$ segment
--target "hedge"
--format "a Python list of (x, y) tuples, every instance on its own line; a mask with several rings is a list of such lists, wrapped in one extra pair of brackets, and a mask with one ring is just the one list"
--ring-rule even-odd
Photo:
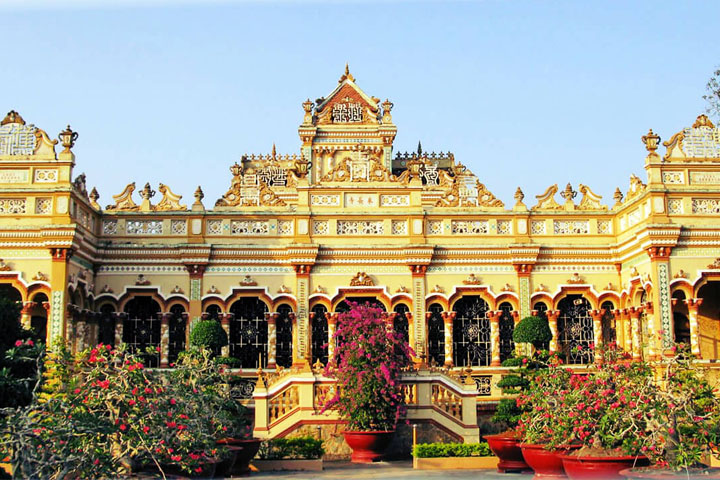
[(265, 441), (262, 443), (258, 453), (258, 458), (267, 460), (286, 459), (317, 459), (322, 457), (324, 453), (323, 441), (310, 436), (300, 436), (302, 437), (280, 438)]
[(486, 442), (468, 444), (462, 443), (438, 443), (416, 444), (413, 450), (413, 456), (417, 458), (456, 457), (485, 457), (494, 456)]

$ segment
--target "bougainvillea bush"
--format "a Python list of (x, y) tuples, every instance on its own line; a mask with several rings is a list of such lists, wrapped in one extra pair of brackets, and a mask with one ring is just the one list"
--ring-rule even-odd
[(404, 412), (404, 394), (400, 379), (402, 370), (410, 365), (413, 352), (401, 334), (394, 331), (385, 311), (372, 305), (351, 303), (349, 312), (339, 314), (337, 329), (331, 341), (336, 342), (336, 347), (325, 371), (326, 375), (337, 379), (337, 387), (335, 393), (324, 406), (323, 411), (334, 407), (347, 422), (347, 431), (384, 431), (393, 430)]
[(18, 410), (3, 427), (1, 453), (10, 455), (16, 476), (27, 478), (89, 478), (115, 476), (126, 470), (141, 465), (169, 466), (190, 473), (201, 473), (203, 465), (226, 454), (216, 446), (216, 440), (228, 428), (219, 413), (227, 399), (222, 374), (208, 352), (198, 351), (181, 357), (175, 370), (167, 373), (145, 369), (139, 358), (121, 348), (99, 345), (74, 357), (61, 345), (47, 358), (44, 390), (29, 407)]

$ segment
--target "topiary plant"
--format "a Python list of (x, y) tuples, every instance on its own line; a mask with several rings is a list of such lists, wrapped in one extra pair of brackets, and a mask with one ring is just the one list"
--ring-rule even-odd
[(189, 338), (191, 346), (209, 349), (215, 354), (219, 354), (221, 348), (228, 345), (228, 338), (227, 334), (218, 321), (210, 319), (198, 321), (193, 328)]
[(513, 333), (513, 339), (515, 343), (527, 343), (532, 344), (535, 349), (541, 349), (545, 344), (551, 340), (552, 334), (547, 319), (535, 316), (529, 316), (522, 319), (515, 327)]

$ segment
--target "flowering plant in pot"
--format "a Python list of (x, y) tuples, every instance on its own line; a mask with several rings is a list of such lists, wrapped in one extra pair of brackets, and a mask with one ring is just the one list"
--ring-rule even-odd
[(519, 444), (521, 434), (518, 428), (518, 424), (525, 407), (517, 403), (517, 396), (526, 392), (529, 386), (529, 378), (534, 370), (545, 367), (545, 361), (548, 355), (540, 349), (552, 336), (546, 319), (530, 316), (522, 319), (515, 328), (513, 332), (513, 338), (519, 349), (531, 355), (514, 356), (503, 361), (502, 366), (507, 367), (516, 367), (510, 374), (506, 375), (498, 382), (498, 386), (507, 397), (500, 400), (495, 414), (492, 419), (495, 422), (508, 427), (507, 431), (497, 434), (484, 436), (494, 453), (499, 457), (498, 470), (504, 472), (522, 470), (526, 470), (530, 468), (525, 461)]
[(529, 404), (533, 407), (524, 420), (525, 437), (531, 440), (543, 437), (549, 449), (572, 445), (576, 445), (582, 448), (559, 455), (566, 473), (572, 478), (622, 478), (618, 472), (629, 466), (647, 464), (647, 458), (642, 454), (646, 449), (656, 448), (657, 438), (649, 426), (660, 420), (657, 413), (658, 403), (655, 393), (656, 387), (653, 381), (653, 370), (645, 362), (631, 362), (627, 356), (611, 345), (609, 349), (595, 351), (595, 355), (602, 357), (602, 362), (588, 368), (588, 373), (576, 374), (568, 369), (553, 367), (536, 378), (530, 386), (534, 394), (518, 400)]
[(411, 365), (411, 357), (414, 353), (400, 333), (395, 332), (384, 311), (369, 304), (350, 303), (350, 310), (339, 315), (337, 329), (331, 341), (336, 342), (336, 346), (325, 370), (325, 374), (338, 380), (335, 394), (323, 405), (323, 411), (334, 408), (347, 423), (344, 435), (353, 452), (351, 460), (355, 462), (369, 462), (379, 460), (393, 433), (397, 423), (404, 413), (404, 394), (400, 379), (402, 370)]
[(649, 425), (656, 443), (642, 448), (654, 464), (648, 468), (637, 468), (622, 472), (629, 478), (686, 478), (690, 477), (713, 478), (720, 478), (720, 469), (708, 468), (706, 464), (712, 456), (718, 457), (720, 453), (720, 401), (715, 390), (704, 375), (706, 369), (694, 359), (687, 346), (680, 344), (671, 349), (671, 355), (662, 358), (656, 366), (660, 376), (656, 377), (659, 420)]

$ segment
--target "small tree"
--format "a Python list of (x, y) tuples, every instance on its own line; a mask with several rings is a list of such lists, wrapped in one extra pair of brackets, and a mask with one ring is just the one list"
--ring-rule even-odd
[(215, 355), (219, 354), (222, 347), (228, 345), (228, 338), (227, 334), (218, 321), (210, 319), (208, 320), (202, 320), (196, 323), (190, 334), (190, 345), (196, 347), (208, 349)]
[(711, 115), (719, 119), (720, 119), (720, 68), (716, 69), (706, 85), (707, 94), (702, 96), (708, 103), (707, 112)]
[(515, 327), (513, 334), (513, 339), (515, 343), (531, 343), (536, 350), (542, 349), (552, 338), (552, 336), (547, 319), (535, 316), (529, 316), (522, 319)]

